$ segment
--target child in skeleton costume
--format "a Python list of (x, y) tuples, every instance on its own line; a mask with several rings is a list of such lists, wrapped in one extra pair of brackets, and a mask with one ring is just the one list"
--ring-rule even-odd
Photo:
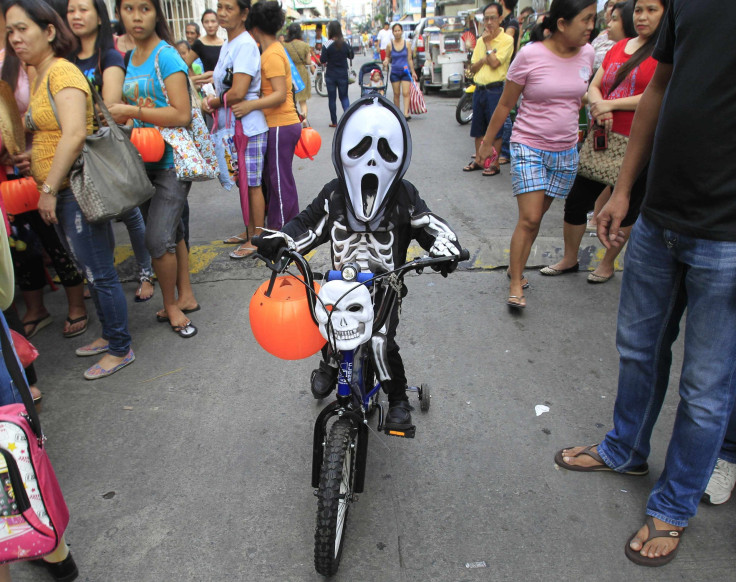
[[(413, 185), (402, 178), (408, 168), (411, 158), (411, 136), (405, 118), (391, 102), (381, 96), (371, 95), (357, 100), (343, 115), (336, 129), (333, 145), (332, 158), (338, 177), (326, 184), (312, 203), (278, 232), (252, 238), (254, 243), (265, 257), (273, 257), (284, 244), (303, 254), (324, 243), (330, 241), (333, 269), (341, 269), (345, 264), (355, 263), (364, 271), (383, 273), (405, 264), (409, 243), (414, 239), (432, 256), (459, 256), (461, 248), (454, 233), (445, 221), (432, 213)], [(400, 428), (411, 424), (410, 406), (406, 394), (407, 384), (403, 364), (395, 338), (399, 318), (398, 305), (389, 319), (387, 332), (387, 361), (391, 378), (382, 384), (390, 402), (386, 426)], [(337, 363), (325, 350), (325, 358), (312, 375), (312, 392), (317, 399), (327, 397), (336, 384)], [(456, 261), (442, 268), (444, 276), (456, 267)]]

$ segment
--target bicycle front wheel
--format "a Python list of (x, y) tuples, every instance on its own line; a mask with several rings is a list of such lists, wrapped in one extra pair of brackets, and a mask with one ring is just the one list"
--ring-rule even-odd
[(355, 462), (358, 433), (347, 419), (339, 419), (332, 425), (325, 447), (318, 491), (318, 506), (315, 536), (315, 570), (323, 576), (332, 576), (338, 571), (344, 542), (344, 535), (350, 504), (353, 499), (355, 472)]
[(324, 73), (320, 71), (320, 72), (316, 73), (314, 82), (314, 86), (317, 93), (321, 96), (327, 96), (327, 90), (324, 79)]

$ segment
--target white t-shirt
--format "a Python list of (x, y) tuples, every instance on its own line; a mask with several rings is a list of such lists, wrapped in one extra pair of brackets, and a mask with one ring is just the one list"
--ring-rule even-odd
[[(240, 73), (246, 74), (253, 77), (244, 100), (255, 100), (259, 98), (261, 86), (261, 59), (257, 45), (249, 32), (245, 31), (231, 42), (226, 40), (222, 46), (218, 61), (213, 72), (213, 81), (218, 97), (225, 88), (223, 82), (228, 68), (232, 68), (233, 74)], [(269, 131), (265, 116), (261, 110), (255, 110), (241, 118), (244, 134), (249, 137)], [(223, 128), (227, 123), (225, 108), (221, 106), (218, 110), (218, 127)], [(232, 125), (234, 118), (228, 108)]]
[(391, 43), (393, 36), (391, 31), (386, 29), (381, 29), (378, 33), (377, 37), (379, 44), (380, 50), (385, 50), (387, 46)]

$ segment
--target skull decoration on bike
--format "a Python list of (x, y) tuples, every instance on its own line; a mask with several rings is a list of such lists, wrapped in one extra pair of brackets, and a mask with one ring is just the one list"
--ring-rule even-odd
[(365, 343), (371, 338), (374, 313), (372, 299), (369, 291), (364, 285), (346, 281), (336, 280), (328, 282), (322, 286), (318, 295), (319, 299), (315, 307), (315, 314), (318, 321), (320, 332), (325, 339), (334, 343), (338, 350), (352, 350)]

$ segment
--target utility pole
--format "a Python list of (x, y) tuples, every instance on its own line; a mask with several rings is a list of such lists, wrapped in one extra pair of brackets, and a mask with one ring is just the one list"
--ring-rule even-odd
[(421, 0), (421, 15), (420, 13), (421, 18), (425, 18), (426, 17), (427, 7), (427, 0)]

